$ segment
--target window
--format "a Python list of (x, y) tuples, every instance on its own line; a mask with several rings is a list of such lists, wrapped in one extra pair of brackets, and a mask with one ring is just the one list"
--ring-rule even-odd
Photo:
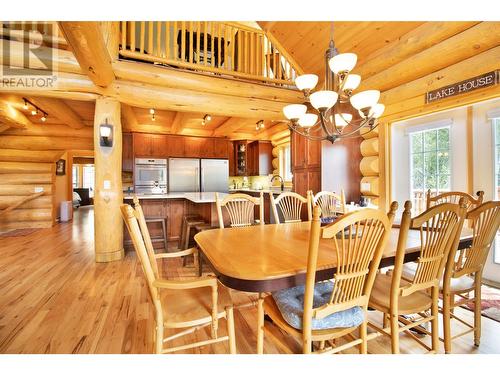
[(413, 202), (413, 206), (416, 211), (422, 211), (425, 207), (425, 193), (430, 189), (433, 194), (440, 194), (441, 192), (450, 191), (451, 185), (451, 169), (450, 146), (450, 131), (449, 127), (442, 127), (440, 128), (432, 129), (410, 133), (410, 180), (411, 195)]
[(90, 196), (93, 197), (94, 182), (95, 178), (94, 173), (94, 166), (92, 165), (87, 165), (83, 166), (83, 188), (89, 188), (90, 190)]
[(292, 177), (293, 177), (291, 169), (291, 154), (290, 145), (285, 145), (287, 146), (282, 147), (280, 155), (281, 155), (280, 166), (280, 175), (284, 177), (284, 181), (292, 181)]
[[(495, 118), (497, 119), (493, 119), (494, 135), (494, 141), (495, 145), (494, 150), (494, 162), (495, 174), (494, 178), (495, 184), (495, 199), (498, 200), (500, 199), (500, 118)], [(498, 232), (497, 233), (494, 249), (493, 259), (494, 263), (500, 264), (500, 236)]]
[(78, 167), (74, 165), (73, 167), (72, 165), (72, 182), (73, 188), (78, 188), (78, 183), (79, 179), (78, 172), (79, 172)]

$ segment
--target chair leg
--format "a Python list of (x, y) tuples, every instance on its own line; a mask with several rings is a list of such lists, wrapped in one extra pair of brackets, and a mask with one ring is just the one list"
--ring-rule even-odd
[(447, 354), (451, 353), (451, 316), (450, 312), (451, 296), (448, 292), (443, 291), (443, 309), (442, 307), (443, 315), (443, 319), (444, 345), (445, 353)]
[(258, 312), (257, 333), (257, 354), (263, 354), (264, 338), (264, 311), (263, 302), (264, 298), (262, 294), (263, 293), (259, 293), (259, 298), (257, 304)]
[(198, 251), (198, 276), (200, 276), (201, 278), (203, 271), (203, 256), (201, 251), (199, 249)]
[(394, 354), (398, 354), (400, 353), (399, 348), (399, 326), (398, 315), (393, 313), (390, 313), (390, 317), (391, 337), (391, 345), (392, 353)]
[(384, 329), (387, 328), (388, 323), (389, 319), (389, 318), (388, 314), (384, 313), (383, 314), (383, 320), (382, 325)]
[(475, 328), (474, 335), (474, 344), (477, 348), (480, 344), (481, 332), (481, 279), (476, 278), (475, 282), (474, 299), (474, 330)]
[(359, 330), (360, 339), (362, 340), (361, 344), (359, 346), (359, 353), (362, 354), (367, 354), (367, 320), (364, 320), (362, 324), (360, 325)]
[(227, 328), (229, 339), (229, 353), (232, 354), (236, 354), (236, 346), (235, 333), (234, 322), (233, 307), (227, 307), (226, 310), (226, 314)]
[(158, 354), (162, 354), (163, 344), (163, 338), (164, 330), (163, 323), (161, 322), (157, 322), (156, 326), (155, 335), (155, 353)]
[(164, 244), (164, 248), (165, 252), (168, 252), (167, 237), (167, 229), (166, 220), (168, 219), (163, 219), (162, 222), (163, 238)]
[(439, 299), (439, 289), (437, 286), (432, 288), (432, 297), (431, 314), (433, 318), (431, 321), (432, 349), (437, 353), (439, 346), (439, 323), (438, 319), (439, 315), (439, 305), (438, 307)]

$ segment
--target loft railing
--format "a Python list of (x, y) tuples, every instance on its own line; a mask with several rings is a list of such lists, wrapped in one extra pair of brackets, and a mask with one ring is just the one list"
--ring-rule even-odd
[(272, 36), (261, 30), (226, 22), (188, 21), (121, 21), (120, 55), (125, 58), (161, 64), (210, 73), (220, 74), (278, 85), (293, 85), (293, 81), (301, 72), (291, 56), (286, 53)]
[(61, 34), (58, 26), (56, 22), (48, 21), (4, 21), (0, 23), (0, 39), (8, 39), (28, 43), (32, 43), (55, 48), (67, 49), (67, 42)]

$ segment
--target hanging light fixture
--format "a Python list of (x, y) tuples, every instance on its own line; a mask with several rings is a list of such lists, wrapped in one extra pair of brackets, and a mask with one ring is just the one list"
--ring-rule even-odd
[(265, 128), (264, 120), (259, 120), (256, 124), (256, 129), (257, 131)]
[(291, 130), (313, 140), (328, 140), (332, 143), (342, 138), (358, 137), (363, 128), (368, 132), (376, 128), (378, 118), (384, 113), (385, 105), (378, 103), (381, 91), (375, 90), (368, 90), (357, 93), (353, 93), (361, 83), (360, 75), (350, 73), (357, 63), (357, 56), (353, 53), (339, 53), (333, 39), (333, 24), (332, 22), (331, 39), (325, 55), (325, 77), (324, 90), (313, 91), (318, 82), (318, 76), (314, 74), (306, 74), (299, 76), (295, 79), (295, 86), (304, 93), (305, 104), (290, 104), (283, 108), (284, 115), (290, 121), (288, 125)]
[(201, 124), (202, 123), (203, 126), (206, 125), (207, 122), (211, 121), (211, 115), (207, 114), (203, 117)]

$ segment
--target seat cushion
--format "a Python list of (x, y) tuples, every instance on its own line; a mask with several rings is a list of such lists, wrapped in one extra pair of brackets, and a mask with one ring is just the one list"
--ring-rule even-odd
[[(296, 329), (302, 329), (302, 323), (305, 285), (295, 287), (278, 291), (271, 294), (282, 315), (286, 322)], [(315, 330), (335, 328), (345, 328), (358, 326), (365, 320), (365, 315), (362, 308), (357, 306), (346, 310), (334, 313), (322, 319), (312, 319), (312, 329)], [(329, 302), (334, 285), (332, 281), (316, 283), (314, 290), (313, 308), (316, 308)]]
[[(474, 288), (474, 279), (466, 275), (464, 275), (458, 278), (451, 278), (450, 286), (452, 292), (456, 292), (468, 290)], [(412, 262), (404, 265), (402, 273), (403, 278), (410, 280), (413, 280), (417, 267), (417, 263)], [(441, 290), (443, 287), (443, 281), (441, 278), (439, 286)]]

